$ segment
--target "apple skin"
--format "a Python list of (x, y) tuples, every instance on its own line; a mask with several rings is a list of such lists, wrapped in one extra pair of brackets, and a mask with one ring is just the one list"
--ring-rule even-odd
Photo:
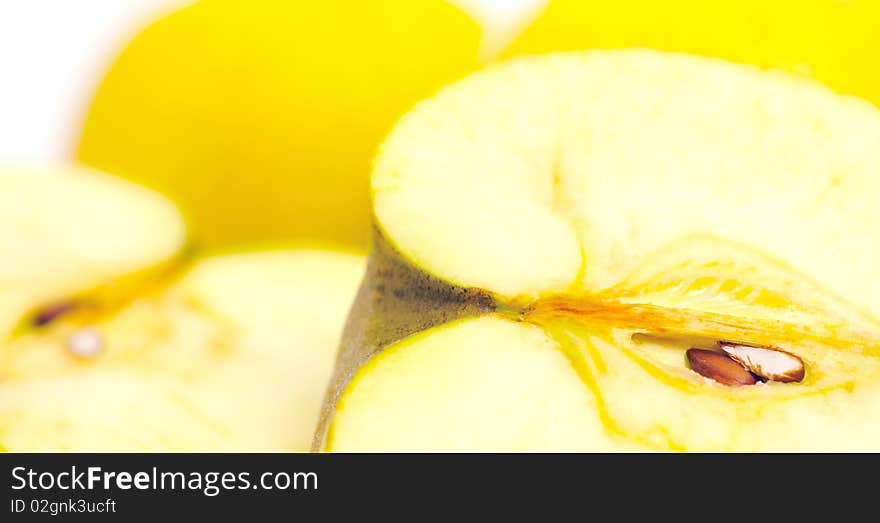
[(162, 192), (179, 205), (188, 220), (196, 244), (212, 247), (258, 242), (271, 244), (292, 239), (328, 242), (365, 249), (369, 238), (368, 176), (372, 155), (395, 120), (419, 99), (478, 66), (480, 30), (476, 22), (444, 0), (408, 0), (293, 2), (273, 0), (242, 2), (207, 0), (184, 8), (150, 25), (130, 42), (109, 69), (88, 109), (76, 154), (78, 161), (122, 176)]
[(875, 61), (876, 49), (880, 48), (880, 3), (870, 0), (837, 1), (833, 0), (743, 0), (735, 2), (684, 0), (671, 3), (665, 0), (626, 0), (622, 2), (609, 2), (578, 0), (551, 0), (546, 10), (506, 51), (507, 56), (542, 53), (547, 51), (640, 47), (714, 57), (776, 69), (812, 77), (843, 93), (857, 95), (880, 105), (880, 69), (864, 66)]
[(368, 259), (365, 274), (348, 315), (341, 339), (339, 353), (329, 383), (311, 449), (318, 452), (323, 448), (337, 402), (354, 374), (387, 346), (415, 334), (459, 319), (473, 317), (495, 311), (498, 305), (492, 295), (481, 290), (453, 285), (426, 272), (401, 255), (378, 228), (374, 228), (371, 254)]

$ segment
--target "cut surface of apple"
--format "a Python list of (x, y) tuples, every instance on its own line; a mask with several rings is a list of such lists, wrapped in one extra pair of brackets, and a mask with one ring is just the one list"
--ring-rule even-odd
[(185, 227), (174, 206), (158, 195), (108, 175), (86, 170), (59, 170), (55, 172), (5, 171), (0, 176), (0, 408), (0, 448), (14, 451), (308, 451), (333, 363), (342, 325), (363, 270), (363, 257), (348, 253), (304, 247), (262, 252), (217, 254), (193, 260), (181, 253), (186, 241)]
[(155, 193), (99, 172), (84, 168), (44, 169), (21, 169), (3, 168), (0, 172), (0, 332), (0, 342), (9, 336), (12, 329), (36, 307), (56, 305), (80, 293), (111, 284), (122, 284), (124, 280), (143, 278), (148, 273), (160, 270), (179, 254), (186, 241), (185, 227), (175, 207)]
[[(329, 450), (879, 450), (880, 430), (880, 253), (873, 240), (880, 235), (880, 111), (863, 100), (838, 95), (820, 84), (786, 74), (704, 58), (642, 49), (558, 54), (521, 59), (479, 72), (420, 104), (400, 121), (381, 149), (373, 171), (374, 251), (348, 325), (314, 447)], [(690, 349), (710, 350), (727, 359), (731, 347), (742, 347), (729, 364), (757, 377), (732, 387), (710, 377), (713, 369), (692, 369), (685, 354)]]
[(80, 357), (68, 348), (69, 338), (85, 327), (62, 319), (44, 328), (24, 334), (0, 348), (0, 443), (12, 451), (304, 451), (309, 448), (344, 320), (364, 266), (360, 256), (329, 251), (300, 249), (209, 257), (196, 262), (179, 280), (160, 292), (134, 298), (123, 308), (89, 328), (101, 334), (102, 351), (90, 357)]

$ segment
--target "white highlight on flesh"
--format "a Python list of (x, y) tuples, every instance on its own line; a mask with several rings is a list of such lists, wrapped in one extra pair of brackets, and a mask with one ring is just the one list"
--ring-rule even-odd
[(104, 348), (104, 339), (102, 334), (96, 327), (87, 327), (76, 331), (68, 338), (66, 344), (67, 348), (73, 355), (83, 358), (93, 358), (101, 354)]

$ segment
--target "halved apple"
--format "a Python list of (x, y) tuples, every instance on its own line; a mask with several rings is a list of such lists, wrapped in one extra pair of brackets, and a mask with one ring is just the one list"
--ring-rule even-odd
[[(880, 236), (880, 111), (863, 100), (838, 95), (810, 80), (711, 59), (643, 50), (559, 54), (518, 60), (474, 75), (420, 104), (397, 125), (376, 161), (372, 185), (376, 231), (372, 258), (349, 323), (314, 448), (337, 451), (397, 450), (877, 450), (880, 439), (880, 255), (874, 239)], [(752, 379), (724, 380), (734, 369)]]
[(17, 323), (37, 307), (62, 307), (80, 294), (136, 282), (158, 274), (178, 257), (186, 241), (185, 228), (174, 206), (157, 194), (129, 183), (90, 169), (7, 169), (0, 172), (0, 320), (0, 341), (6, 338)]
[(186, 261), (179, 252), (185, 241), (184, 227), (173, 206), (149, 191), (100, 173), (76, 171), (44, 175), (15, 173), (0, 175), (0, 254), (0, 290), (4, 305), (4, 322), (20, 326), (0, 339), (0, 447), (15, 451), (308, 451), (345, 316), (364, 268), (360, 255), (310, 248), (217, 255)]

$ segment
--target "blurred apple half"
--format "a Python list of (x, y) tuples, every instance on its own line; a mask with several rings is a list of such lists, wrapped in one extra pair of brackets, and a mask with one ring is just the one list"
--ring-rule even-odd
[(82, 169), (51, 172), (0, 172), (0, 291), (0, 445), (11, 451), (308, 451), (325, 386), (332, 369), (341, 327), (363, 269), (362, 257), (344, 252), (307, 248), (195, 257), (187, 255), (185, 227), (174, 206), (156, 193), (96, 171)]

